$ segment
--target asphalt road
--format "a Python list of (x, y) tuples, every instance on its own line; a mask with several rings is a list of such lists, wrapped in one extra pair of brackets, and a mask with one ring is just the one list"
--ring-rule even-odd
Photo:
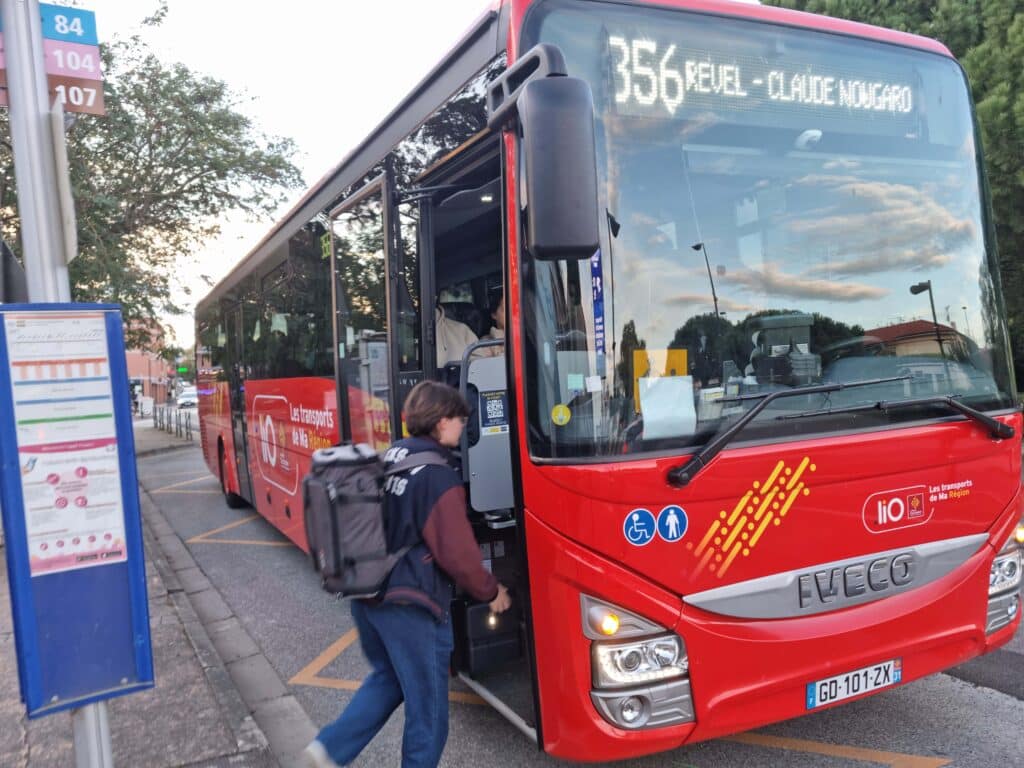
[[(321, 591), (305, 555), (249, 509), (231, 510), (225, 505), (216, 479), (208, 471), (197, 447), (140, 459), (139, 479), (198, 563), (318, 728), (338, 715), (367, 670), (354, 640), (353, 624), (347, 608)], [(852, 703), (744, 734), (614, 765), (649, 768), (657, 766), (714, 768), (728, 766), (851, 766), (884, 765), (920, 768), (943, 766), (1004, 766), (1024, 763), (1021, 731), (1024, 724), (1024, 633), (1020, 632), (1004, 649), (952, 670)], [(486, 705), (456, 701), (451, 704), (450, 735), (442, 766), (533, 766), (561, 764), (542, 754), (516, 729)], [(364, 766), (394, 765), (400, 751), (401, 719), (400, 711), (354, 764)]]

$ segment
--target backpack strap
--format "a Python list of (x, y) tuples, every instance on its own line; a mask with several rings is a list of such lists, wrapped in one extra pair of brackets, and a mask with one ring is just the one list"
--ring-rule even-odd
[[(385, 477), (400, 473), (419, 466), (434, 465), (451, 467), (447, 460), (434, 451), (422, 451), (422, 452), (408, 456), (393, 465), (384, 472)], [(392, 553), (387, 554), (393, 563), (398, 563), (418, 542), (404, 546)]]
[(447, 460), (437, 453), (433, 451), (422, 451), (422, 452), (408, 456), (392, 465), (392, 466), (385, 470), (384, 475), (387, 476), (400, 473), (419, 466), (431, 465), (450, 466)]

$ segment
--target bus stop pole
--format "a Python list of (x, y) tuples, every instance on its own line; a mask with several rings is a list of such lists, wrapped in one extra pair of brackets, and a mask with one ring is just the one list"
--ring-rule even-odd
[(7, 70), (10, 122), (17, 187), (22, 251), (30, 302), (70, 302), (70, 292), (60, 215), (61, 207), (56, 176), (56, 163), (50, 124), (50, 107), (44, 58), (39, 0), (0, 0)]
[[(70, 290), (61, 217), (61, 202), (58, 192), (57, 166), (50, 122), (50, 105), (43, 47), (41, 18), (38, 0), (0, 0), (7, 70), (10, 125), (17, 187), (22, 251), (30, 302), (70, 302)], [(106, 703), (101, 701), (73, 710), (72, 717), (77, 768), (113, 768)]]

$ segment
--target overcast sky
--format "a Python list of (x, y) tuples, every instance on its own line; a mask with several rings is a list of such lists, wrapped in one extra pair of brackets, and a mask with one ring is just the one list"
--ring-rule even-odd
[[(86, 0), (81, 5), (95, 11), (100, 42), (140, 32), (166, 62), (182, 62), (194, 72), (223, 80), (241, 97), (248, 97), (241, 107), (265, 133), (293, 138), (300, 152), (294, 160), (309, 186), (339, 161), (415, 86), (490, 5), (489, 0), (445, 0), (439, 4), (414, 0), (375, 0), (371, 2), (300, 0), (271, 4), (237, 0), (168, 0), (169, 14), (160, 28), (141, 28), (139, 22), (158, 8), (157, 0)], [(200, 271), (220, 280), (272, 226), (272, 220), (255, 225), (228, 224), (224, 236), (199, 255), (204, 265), (182, 264), (181, 269), (193, 291), (192, 299), (182, 299), (190, 310), (208, 289), (197, 276)], [(190, 346), (194, 337), (191, 312), (188, 317), (170, 319), (179, 345)], [(305, 190), (296, 191), (277, 215), (282, 216)]]

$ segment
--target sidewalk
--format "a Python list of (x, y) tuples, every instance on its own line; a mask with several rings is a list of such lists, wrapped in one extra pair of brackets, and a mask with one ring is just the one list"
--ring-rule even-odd
[(192, 441), (177, 437), (172, 433), (168, 433), (154, 427), (152, 417), (139, 418), (134, 421), (134, 433), (136, 456), (141, 457), (161, 452), (191, 445), (198, 445), (198, 417), (193, 408), (193, 421), (195, 426)]
[[(120, 768), (224, 768), (242, 766), (249, 768), (273, 768), (280, 765), (271, 752), (263, 732), (252, 718), (177, 574), (164, 551), (163, 542), (180, 544), (147, 496), (142, 494), (147, 582), (156, 686), (151, 690), (108, 700), (114, 764)], [(7, 768), (46, 768), (75, 765), (71, 716), (65, 712), (29, 721), (20, 700), (6, 567), (0, 571), (0, 766)], [(154, 429), (151, 420), (135, 423), (137, 454), (150, 454), (190, 446), (189, 442)]]

